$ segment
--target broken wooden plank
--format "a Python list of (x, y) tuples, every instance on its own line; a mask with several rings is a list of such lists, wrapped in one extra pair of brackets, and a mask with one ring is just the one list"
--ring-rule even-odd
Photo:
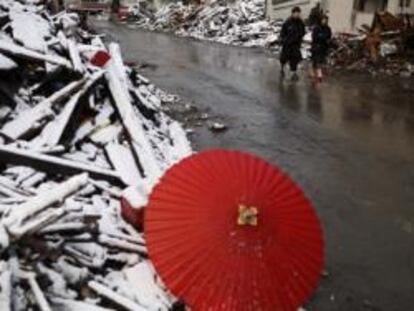
[(39, 61), (43, 61), (62, 66), (72, 70), (72, 64), (66, 59), (62, 57), (54, 55), (45, 54), (38, 52), (33, 51), (29, 49), (23, 47), (11, 42), (7, 42), (3, 40), (0, 40), (0, 52), (1, 52), (7, 55), (32, 60)]
[(99, 180), (104, 180), (118, 184), (122, 184), (122, 181), (119, 175), (115, 172), (111, 170), (102, 169), (86, 163), (79, 163), (74, 161), (43, 154), (39, 154), (29, 150), (20, 149), (15, 147), (11, 147), (6, 145), (0, 145), (0, 163), (17, 165), (30, 166), (38, 170), (39, 170), (54, 174), (58, 174), (71, 175), (86, 172), (93, 178)]
[(89, 181), (92, 185), (96, 187), (96, 188), (108, 193), (108, 194), (117, 199), (120, 199), (122, 194), (121, 191), (116, 190), (115, 188), (111, 188), (103, 182), (101, 181), (96, 181), (90, 178)]
[(88, 174), (80, 174), (82, 175), (75, 176), (60, 184), (53, 188), (43, 192), (32, 198), (22, 204), (17, 208), (12, 210), (10, 214), (5, 218), (4, 218), (2, 222), (5, 226), (9, 227), (14, 226), (20, 226), (24, 220), (31, 216), (52, 205), (63, 201), (66, 197), (75, 192), (87, 184), (88, 180)]
[(75, 81), (69, 84), (63, 88), (41, 102), (31, 109), (21, 112), (16, 119), (5, 124), (1, 131), (3, 134), (12, 139), (17, 139), (25, 135), (33, 129), (41, 120), (54, 115), (52, 108), (53, 104), (62, 100), (78, 89), (85, 81), (85, 79), (80, 79), (82, 80)]
[(51, 300), (53, 305), (56, 309), (54, 310), (67, 311), (115, 311), (114, 309), (110, 309), (94, 305), (94, 304), (89, 303), (82, 301), (66, 299), (56, 297), (52, 297)]
[(105, 150), (108, 156), (109, 160), (112, 164), (114, 168), (118, 173), (126, 185), (133, 185), (142, 179), (134, 158), (130, 149), (127, 147), (115, 142), (113, 142), (106, 145)]
[(130, 311), (146, 311), (147, 309), (143, 307), (142, 307), (133, 301), (115, 292), (106, 286), (95, 281), (90, 281), (87, 285), (97, 293), (102, 296)]
[[(28, 219), (22, 224), (12, 224), (11, 226), (7, 227), (7, 231), (10, 235), (10, 239), (14, 241), (18, 240), (22, 237), (26, 235), (30, 235), (35, 233), (44, 227), (57, 220), (64, 215), (65, 211), (63, 208), (57, 208), (55, 209), (49, 209), (41, 213), (32, 219)], [(8, 245), (2, 245), (4, 247)]]
[(55, 146), (59, 143), (66, 128), (79, 101), (90, 89), (103, 75), (105, 71), (98, 71), (92, 75), (78, 92), (73, 96), (69, 100), (66, 104), (64, 108), (57, 118), (52, 122), (48, 124), (45, 128), (42, 136), (36, 144), (51, 146)]
[(19, 273), (19, 277), (23, 279), (26, 279), (29, 284), (40, 310), (43, 311), (52, 311), (52, 310), (48, 302), (45, 297), (45, 296), (36, 280), (36, 274), (33, 272), (20, 271)]
[(74, 71), (75, 71), (79, 73), (83, 73), (85, 69), (81, 59), (80, 53), (74, 40), (70, 39), (67, 42), (68, 45), (69, 55), (70, 56)]
[(98, 238), (98, 240), (101, 244), (111, 246), (109, 247), (114, 248), (130, 252), (142, 254), (146, 255), (147, 254), (147, 250), (146, 246), (141, 245), (132, 243), (123, 239), (118, 238), (109, 236), (105, 234), (100, 234)]
[(0, 294), (0, 310), (5, 311), (11, 311), (12, 309), (12, 274), (8, 263), (4, 261), (3, 260), (0, 264), (0, 289), (1, 287)]
[[(132, 146), (139, 160), (140, 164), (144, 170), (144, 177), (148, 179), (150, 183), (155, 183), (161, 175), (161, 170), (156, 158), (154, 151), (146, 135), (142, 122), (135, 111), (132, 105), (127, 86), (123, 85), (122, 78), (119, 73), (125, 69), (116, 67), (119, 62), (111, 59), (106, 68), (106, 78), (116, 107), (124, 127), (128, 133), (132, 142)], [(122, 59), (120, 55), (111, 55), (114, 59), (120, 58)], [(116, 49), (112, 49), (112, 52), (116, 52)]]

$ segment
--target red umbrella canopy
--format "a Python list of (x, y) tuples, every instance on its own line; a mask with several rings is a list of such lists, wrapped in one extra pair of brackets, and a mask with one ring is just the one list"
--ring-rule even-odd
[(324, 252), (322, 230), (316, 214), (302, 190), (286, 175), (277, 168), (257, 157), (236, 151), (212, 150), (199, 153), (185, 159), (167, 171), (151, 195), (145, 218), (145, 230), (150, 258), (167, 287), (195, 311), (295, 311), (307, 300), (318, 285), (324, 260)]

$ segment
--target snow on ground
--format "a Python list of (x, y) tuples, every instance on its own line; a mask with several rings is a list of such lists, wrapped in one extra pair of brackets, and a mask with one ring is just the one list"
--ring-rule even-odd
[[(120, 48), (117, 44), (104, 45), (100, 36), (86, 32), (79, 27), (79, 19), (76, 15), (63, 13), (52, 17), (42, 4), (35, 1), (18, 1), (0, 0), (1, 29), (0, 34), (0, 73), (10, 76), (10, 81), (0, 80), (3, 104), (0, 108), (0, 227), (0, 310), (104, 310), (125, 308), (131, 310), (169, 310), (175, 300), (162, 285), (148, 259), (142, 228), (132, 226), (121, 217), (120, 199), (125, 189), (129, 189), (128, 199), (136, 197), (132, 192), (145, 188), (147, 193), (166, 169), (193, 152), (182, 125), (164, 113), (165, 105), (174, 105), (178, 98), (161, 90), (131, 68), (124, 65)], [(95, 59), (98, 51), (109, 59), (106, 63)]]

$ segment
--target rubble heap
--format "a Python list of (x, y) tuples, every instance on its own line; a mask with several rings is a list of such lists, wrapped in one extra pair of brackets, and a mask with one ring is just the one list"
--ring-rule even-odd
[(148, 259), (143, 233), (124, 221), (120, 214), (120, 200), (126, 187), (144, 198), (166, 168), (191, 153), (191, 148), (182, 126), (162, 112), (164, 105), (175, 101), (176, 97), (163, 92), (134, 70), (124, 65), (119, 46), (112, 42), (107, 49), (99, 35), (93, 35), (80, 29), (78, 15), (63, 13), (52, 16), (35, 1), (0, 0), (0, 101), (0, 310), (121, 310), (169, 310), (174, 301), (161, 284)]
[(213, 0), (199, 5), (185, 5), (181, 2), (172, 2), (167, 4), (154, 14), (153, 18), (149, 19), (146, 11), (139, 14), (136, 10), (133, 14), (136, 20), (137, 25), (143, 28), (151, 30), (173, 32), (177, 35), (181, 36), (233, 45), (252, 47), (268, 47), (272, 46), (277, 42), (282, 22), (278, 21), (270, 22), (265, 19), (265, 2), (262, 0), (239, 0), (233, 1), (217, 0)]
[(371, 26), (363, 25), (359, 30), (359, 34), (351, 34), (341, 33), (336, 35), (335, 41), (336, 49), (331, 52), (330, 59), (330, 65), (336, 68), (344, 68), (348, 70), (369, 71), (373, 74), (384, 73), (388, 75), (400, 75), (406, 77), (414, 75), (414, 58), (412, 52), (414, 45), (414, 29), (410, 23), (394, 16), (388, 12), (376, 12)]

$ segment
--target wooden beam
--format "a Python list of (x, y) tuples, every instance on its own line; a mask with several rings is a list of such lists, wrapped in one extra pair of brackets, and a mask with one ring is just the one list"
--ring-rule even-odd
[(117, 184), (123, 184), (119, 175), (114, 171), (96, 167), (90, 164), (76, 162), (71, 160), (65, 159), (43, 154), (39, 154), (35, 152), (5, 145), (0, 145), (0, 164), (9, 164), (14, 165), (29, 166), (35, 169), (53, 174), (72, 175), (87, 172), (93, 178), (99, 180), (105, 180)]

